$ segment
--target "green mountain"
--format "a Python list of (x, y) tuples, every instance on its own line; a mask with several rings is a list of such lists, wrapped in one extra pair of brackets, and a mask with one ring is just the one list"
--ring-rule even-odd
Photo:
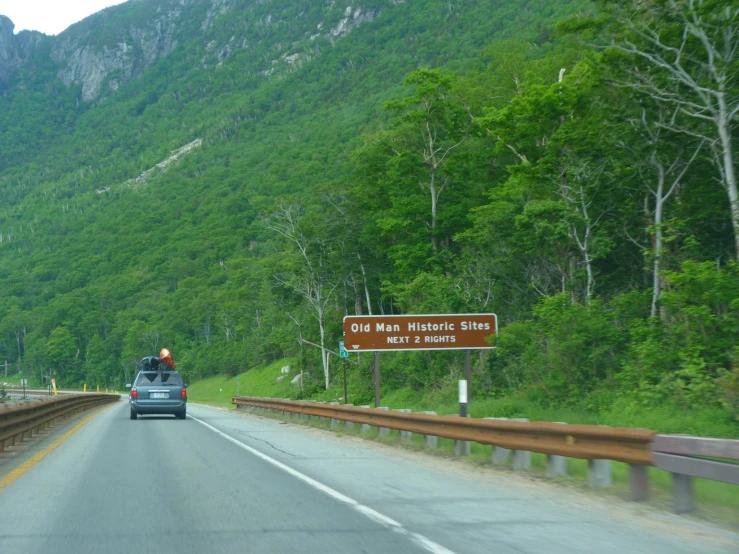
[[(382, 103), (403, 93), (403, 77), (418, 66), (482, 67), (481, 50), (492, 43), (523, 34), (537, 41), (558, 18), (577, 7), (573, 3), (517, 2), (365, 1), (341, 5), (331, 2), (180, 0), (133, 1), (103, 10), (53, 37), (27, 32), (14, 35), (7, 17), (0, 27), (0, 83), (0, 206), (0, 300), (5, 358), (29, 371), (76, 371), (74, 381), (82, 377), (81, 363), (97, 334), (111, 358), (107, 371), (118, 365), (130, 329), (143, 322), (160, 338), (131, 348), (134, 358), (166, 342), (175, 351), (224, 339), (222, 311), (217, 291), (229, 281), (224, 269), (234, 258), (245, 266), (264, 249), (263, 230), (254, 220), (280, 196), (310, 190), (342, 175), (348, 154), (385, 119)], [(46, 346), (55, 329), (69, 331), (67, 359), (54, 361)], [(241, 337), (249, 335), (252, 315), (232, 314)], [(250, 278), (228, 292), (237, 298), (251, 291)], [(294, 354), (293, 340), (279, 347)], [(166, 162), (176, 150), (181, 153), (172, 164)], [(212, 338), (201, 329), (212, 325)], [(208, 301), (198, 292), (210, 289)]]
[[(734, 339), (728, 330), (739, 309), (731, 303), (737, 280), (731, 217), (715, 144), (694, 138), (714, 132), (674, 117), (671, 126), (655, 126), (669, 109), (634, 87), (618, 86), (642, 66), (622, 50), (590, 47), (629, 38), (615, 7), (604, 4), (600, 12), (587, 1), (503, 0), (366, 0), (343, 3), (306, 0), (132, 0), (93, 15), (56, 36), (14, 31), (11, 21), (0, 15), (0, 355), (14, 371), (71, 384), (120, 384), (130, 378), (138, 360), (166, 345), (190, 379), (219, 373), (232, 374), (288, 357), (306, 374), (298, 395), (337, 385), (329, 352), (340, 338), (342, 316), (355, 313), (498, 312), (503, 326), (496, 352), (475, 359), (480, 394), (497, 395), (526, 390), (543, 402), (611, 403), (617, 391), (635, 391), (657, 401), (683, 395), (692, 406), (714, 392), (713, 403), (734, 410), (731, 398), (715, 391), (736, 388)], [(442, 388), (456, 377), (461, 357), (453, 352), (389, 354), (383, 368), (384, 387)], [(651, 185), (659, 180), (659, 167), (680, 181), (657, 210)], [(350, 375), (357, 398), (370, 398), (368, 360), (363, 358)], [(651, 6), (638, 24), (651, 25)], [(696, 325), (715, 330), (699, 338)]]

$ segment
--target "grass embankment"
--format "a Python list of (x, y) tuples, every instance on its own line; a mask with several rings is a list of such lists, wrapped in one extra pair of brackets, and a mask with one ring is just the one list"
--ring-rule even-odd
[[(247, 396), (256, 396), (278, 398), (294, 398), (300, 389), (298, 385), (291, 385), (290, 382), (294, 376), (292, 372), (287, 374), (280, 373), (282, 368), (291, 364), (291, 359), (284, 359), (273, 363), (265, 368), (253, 369), (235, 377), (217, 376), (211, 377), (192, 383), (188, 388), (188, 397), (191, 402), (198, 402), (223, 407), (232, 407), (231, 398), (236, 395)], [(277, 378), (285, 376), (279, 383)]]
[(28, 379), (27, 388), (38, 388), (41, 386), (38, 382), (35, 377), (31, 377), (25, 376), (21, 374), (17, 374), (9, 375), (6, 378), (3, 373), (0, 377), (0, 386), (13, 387), (21, 387), (21, 379), (24, 378)]
[[(603, 410), (587, 410), (564, 407), (542, 407), (523, 398), (506, 398), (473, 400), (469, 407), (470, 417), (494, 417), (527, 418), (531, 421), (550, 421), (653, 429), (662, 433), (687, 434), (716, 437), (739, 438), (739, 424), (722, 410), (710, 408), (694, 411), (673, 407), (650, 408), (623, 400)], [(292, 364), (290, 359), (282, 359), (265, 368), (251, 370), (238, 376), (238, 390), (240, 395), (279, 398), (297, 398), (300, 393), (300, 385), (290, 384), (295, 372), (281, 373), (281, 368)], [(694, 483), (699, 515), (739, 527), (739, 486), (695, 478)], [(382, 398), (382, 405), (396, 409), (406, 408), (415, 411), (435, 411), (439, 414), (459, 413), (456, 401), (456, 382), (451, 380), (437, 389), (425, 391), (415, 391), (409, 388), (386, 392)], [(217, 376), (194, 383), (188, 388), (189, 400), (224, 407), (232, 407), (231, 397), (237, 394), (237, 379)], [(653, 505), (670, 509), (672, 480), (670, 473), (654, 468), (649, 468), (649, 474)], [(559, 480), (577, 487), (586, 487), (588, 470), (587, 461), (571, 459), (569, 463), (570, 478)], [(613, 467), (614, 487), (607, 491), (624, 498), (628, 497), (628, 465), (614, 462)], [(356, 375), (350, 375), (348, 401), (357, 405), (370, 403)], [(491, 446), (473, 443), (469, 463), (491, 463)], [(335, 401), (343, 402), (343, 387), (337, 386), (312, 396), (312, 400)], [(533, 453), (531, 474), (542, 477), (546, 468), (546, 455)], [(452, 440), (440, 439), (438, 454), (452, 456), (454, 447)], [(389, 437), (378, 438), (376, 434), (362, 435), (383, 442), (399, 443), (399, 432), (392, 432)], [(415, 435), (411, 447), (422, 448), (422, 438)], [(357, 430), (342, 431), (348, 434), (358, 434)]]

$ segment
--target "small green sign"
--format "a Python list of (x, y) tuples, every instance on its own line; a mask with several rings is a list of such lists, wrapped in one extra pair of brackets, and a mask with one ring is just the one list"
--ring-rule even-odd
[(343, 358), (348, 358), (348, 351), (345, 349), (343, 341), (339, 341), (339, 349), (340, 357)]
[(237, 382), (240, 381), (240, 376), (236, 376), (236, 380)]

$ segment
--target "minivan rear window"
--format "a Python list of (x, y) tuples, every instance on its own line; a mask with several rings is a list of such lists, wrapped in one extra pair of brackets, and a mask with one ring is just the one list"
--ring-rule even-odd
[(167, 372), (140, 372), (137, 382), (137, 386), (171, 386), (182, 387), (183, 383), (179, 373)]

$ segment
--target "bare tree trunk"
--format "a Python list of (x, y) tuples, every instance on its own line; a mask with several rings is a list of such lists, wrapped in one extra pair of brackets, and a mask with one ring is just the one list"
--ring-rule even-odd
[(729, 198), (731, 214), (731, 219), (734, 233), (736, 257), (739, 259), (739, 195), (737, 191), (737, 186), (732, 147), (732, 135), (729, 123), (730, 119), (724, 96), (719, 97), (720, 117), (718, 127), (718, 131), (721, 142), (722, 148), (725, 184)]
[(21, 363), (22, 359), (21, 354), (20, 335), (20, 331), (15, 331), (17, 341), (18, 357), (17, 361), (18, 365), (18, 369), (20, 373), (21, 367)]
[(321, 348), (322, 362), (324, 372), (325, 382), (325, 389), (328, 390), (329, 386), (330, 377), (329, 372), (329, 355), (326, 349), (325, 344), (325, 324), (324, 313), (322, 309), (319, 312), (319, 319), (320, 341)]
[(436, 174), (435, 168), (432, 168), (431, 178), (429, 188), (431, 195), (431, 239), (432, 245), (435, 251), (438, 250), (438, 245), (436, 233), (436, 229), (437, 209), (438, 199), (435, 180)]
[(300, 221), (302, 214), (302, 209), (298, 204), (285, 207), (281, 205), (273, 217), (267, 221), (267, 226), (289, 240), (295, 247), (304, 263), (304, 274), (296, 280), (284, 280), (282, 284), (287, 284), (305, 298), (314, 310), (314, 316), (319, 324), (320, 336), (320, 345), (322, 353), (322, 362), (325, 378), (325, 385), (327, 390), (330, 382), (328, 355), (325, 345), (325, 310), (339, 282), (331, 283), (326, 275), (322, 274), (324, 259), (319, 256), (313, 264), (313, 256), (310, 252), (317, 244), (316, 240), (308, 236), (300, 226)]
[(654, 223), (655, 229), (653, 275), (653, 291), (650, 315), (654, 318), (657, 314), (658, 304), (661, 293), (662, 278), (660, 274), (661, 268), (662, 250), (664, 241), (663, 218), (664, 204), (672, 195), (679, 185), (682, 179), (702, 148), (705, 141), (701, 140), (692, 156), (683, 166), (681, 171), (675, 178), (670, 186), (669, 190), (665, 192), (665, 179), (667, 174), (671, 173), (679, 167), (682, 153), (679, 153), (667, 171), (653, 152), (651, 163), (657, 170), (658, 181), (656, 191), (650, 189), (655, 198), (655, 204)]
[(664, 192), (664, 169), (662, 165), (655, 161), (655, 165), (658, 172), (658, 181), (657, 190), (655, 194), (655, 210), (654, 221), (655, 231), (654, 250), (653, 273), (653, 291), (650, 316), (654, 318), (657, 314), (657, 304), (661, 293), (660, 270), (660, 264), (662, 252), (663, 234), (662, 224), (663, 208), (665, 199)]
[(366, 299), (367, 305), (368, 315), (372, 315), (372, 308), (369, 290), (367, 280), (365, 268), (363, 263), (359, 254), (357, 254), (360, 262), (360, 266), (362, 274), (364, 288)]
[[(623, 26), (633, 32), (634, 42), (627, 38), (612, 44), (623, 52), (640, 58), (650, 67), (649, 71), (634, 69), (627, 86), (656, 101), (672, 105), (675, 110), (670, 122), (661, 127), (703, 139), (712, 147), (717, 167), (729, 198), (731, 218), (735, 241), (735, 256), (739, 260), (739, 199), (733, 155), (731, 123), (739, 113), (739, 96), (727, 96), (727, 90), (733, 91), (737, 84), (735, 69), (739, 52), (739, 12), (728, 4), (724, 7), (720, 2), (714, 5), (698, 0), (670, 0), (666, 2), (648, 2), (616, 7), (614, 15)], [(679, 33), (664, 32), (671, 24), (683, 27)], [(682, 122), (677, 115), (684, 116), (693, 121)]]

